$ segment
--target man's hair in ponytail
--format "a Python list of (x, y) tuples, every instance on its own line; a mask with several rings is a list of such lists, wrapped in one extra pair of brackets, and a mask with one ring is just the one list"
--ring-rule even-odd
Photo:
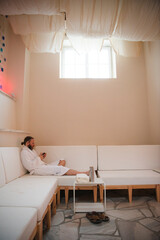
[(26, 142), (32, 140), (30, 139), (34, 139), (34, 138), (30, 136), (27, 136), (25, 137), (23, 142), (21, 142), (21, 145), (26, 145)]

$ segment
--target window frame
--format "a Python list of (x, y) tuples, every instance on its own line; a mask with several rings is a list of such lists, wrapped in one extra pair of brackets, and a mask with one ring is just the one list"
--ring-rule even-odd
[(64, 66), (63, 60), (64, 62), (63, 54), (63, 50), (69, 48), (67, 49), (72, 49), (70, 50), (75, 51), (73, 47), (72, 46), (67, 44), (66, 46), (65, 43), (61, 52), (60, 51), (59, 68), (59, 78), (62, 79), (115, 79), (117, 78), (116, 67), (116, 52), (115, 54), (114, 50), (111, 45), (108, 44), (108, 41), (106, 45), (102, 46), (101, 52), (104, 48), (109, 48), (110, 60), (110, 67), (109, 72), (110, 70), (110, 76), (108, 77), (89, 77), (88, 74), (88, 65), (89, 67), (88, 60), (88, 54), (90, 53), (86, 53), (85, 60), (85, 73), (86, 73), (85, 77), (64, 77), (64, 74), (62, 74), (63, 68), (62, 70), (62, 65)]

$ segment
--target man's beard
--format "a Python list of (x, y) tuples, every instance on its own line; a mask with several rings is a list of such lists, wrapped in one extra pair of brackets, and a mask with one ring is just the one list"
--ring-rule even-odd
[(31, 150), (33, 150), (33, 148), (29, 143), (28, 148)]

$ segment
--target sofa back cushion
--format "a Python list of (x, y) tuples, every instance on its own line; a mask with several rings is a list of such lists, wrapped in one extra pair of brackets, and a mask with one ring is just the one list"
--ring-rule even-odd
[(5, 176), (4, 165), (3, 164), (1, 150), (0, 152), (0, 187), (4, 186), (6, 182)]
[(112, 170), (143, 169), (160, 169), (160, 145), (130, 145), (126, 146), (122, 145), (124, 146), (98, 146), (98, 169), (101, 170)]
[(47, 154), (47, 158), (46, 156), (45, 162), (50, 163), (57, 160), (64, 159), (66, 160), (66, 166), (69, 168), (81, 171), (84, 171), (89, 170), (90, 165), (91, 167), (92, 165), (96, 171), (97, 169), (97, 147), (95, 146), (90, 146), (92, 145), (88, 146), (38, 146), (37, 145), (36, 150), (38, 153), (42, 152), (46, 152)]
[(23, 167), (20, 158), (20, 149), (17, 147), (2, 147), (1, 149), (2, 159), (4, 167), (6, 179), (6, 183), (7, 183), (25, 174), (26, 172), (26, 171)]

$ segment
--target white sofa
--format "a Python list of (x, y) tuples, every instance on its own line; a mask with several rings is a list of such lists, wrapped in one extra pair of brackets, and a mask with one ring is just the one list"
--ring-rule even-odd
[[(129, 202), (133, 201), (132, 200), (132, 189), (136, 189), (155, 188), (156, 190), (157, 201), (160, 202), (160, 145), (132, 145), (128, 146), (98, 146), (98, 177), (102, 178), (105, 183), (106, 189), (128, 189)], [(103, 188), (100, 191), (100, 198), (102, 202), (103, 196)]]
[[(51, 205), (53, 202), (53, 212), (55, 212), (56, 202), (56, 194), (59, 190), (58, 186), (58, 182), (56, 178), (51, 178), (46, 176), (39, 178), (31, 178), (26, 172), (21, 163), (20, 157), (19, 148), (13, 147), (1, 147), (0, 150), (0, 212), (3, 212), (4, 222), (0, 221), (0, 229), (2, 230), (1, 234), (5, 235), (7, 240), (13, 239), (12, 234), (17, 239), (31, 239), (35, 236), (36, 230), (37, 228), (37, 235), (38, 239), (42, 239), (43, 225), (43, 220), (46, 215), (47, 218), (47, 226), (49, 230), (51, 222)], [(16, 222), (21, 221), (19, 231), (14, 233), (11, 233), (11, 238), (9, 238), (10, 230), (6, 234), (6, 228), (4, 227), (5, 221), (7, 223), (7, 217), (10, 212), (14, 214), (8, 222), (10, 224), (9, 229), (16, 228)], [(22, 214), (26, 212), (28, 214)], [(36, 217), (36, 223), (34, 222)], [(22, 237), (26, 236), (25, 238)]]
[(37, 211), (35, 208), (13, 207), (0, 207), (0, 239), (3, 240), (12, 240), (23, 239), (21, 240), (33, 239), (36, 234), (37, 230)]
[[(37, 145), (36, 150), (38, 153), (45, 152), (47, 153), (45, 160), (46, 163), (50, 163), (57, 160), (64, 159), (66, 160), (66, 166), (69, 168), (74, 169), (80, 171), (88, 171), (90, 166), (94, 166), (94, 170), (97, 170), (97, 147), (93, 145), (88, 145), (90, 146), (85, 145), (87, 146), (38, 146)], [(58, 180), (58, 185), (60, 189), (61, 190), (65, 190), (65, 199), (66, 205), (68, 202), (68, 196), (69, 190), (73, 190), (73, 185), (76, 177), (74, 176), (58, 176), (54, 177)], [(94, 186), (86, 187), (81, 187), (77, 188), (83, 190), (89, 190), (87, 189), (93, 190), (94, 202), (98, 201), (97, 200), (97, 188)]]
[[(58, 196), (58, 204), (60, 200), (60, 189), (65, 189), (66, 203), (68, 202), (68, 191), (74, 187), (75, 176), (37, 176), (26, 174), (26, 171), (23, 167), (20, 160), (19, 148), (13, 147), (1, 147), (0, 150), (0, 234), (3, 234), (4, 238), (8, 240), (19, 239), (33, 239), (37, 231), (38, 239), (42, 239), (43, 221), (44, 217), (47, 216), (48, 229), (51, 223), (51, 205), (53, 202), (53, 211), (55, 214), (56, 206), (56, 193)], [(98, 156), (97, 154), (97, 146), (38, 146), (36, 150), (39, 152), (46, 152), (47, 154), (46, 162), (49, 163), (56, 160), (65, 159), (69, 168), (71, 168), (82, 171), (87, 171), (91, 165), (96, 170), (98, 170), (98, 176), (104, 180), (106, 189), (128, 189), (130, 203), (132, 200), (132, 189), (139, 188), (156, 188), (157, 200), (160, 201), (160, 145), (157, 146), (98, 146)], [(94, 193), (94, 201), (97, 201), (97, 186), (90, 189), (92, 189)], [(103, 190), (100, 185), (100, 199), (103, 200)], [(7, 226), (11, 230), (7, 232)], [(13, 235), (12, 229), (16, 229)], [(1, 221), (2, 217), (5, 221)], [(12, 216), (9, 218), (10, 213)], [(17, 229), (18, 224), (20, 227)], [(89, 189), (88, 187), (83, 189)]]

